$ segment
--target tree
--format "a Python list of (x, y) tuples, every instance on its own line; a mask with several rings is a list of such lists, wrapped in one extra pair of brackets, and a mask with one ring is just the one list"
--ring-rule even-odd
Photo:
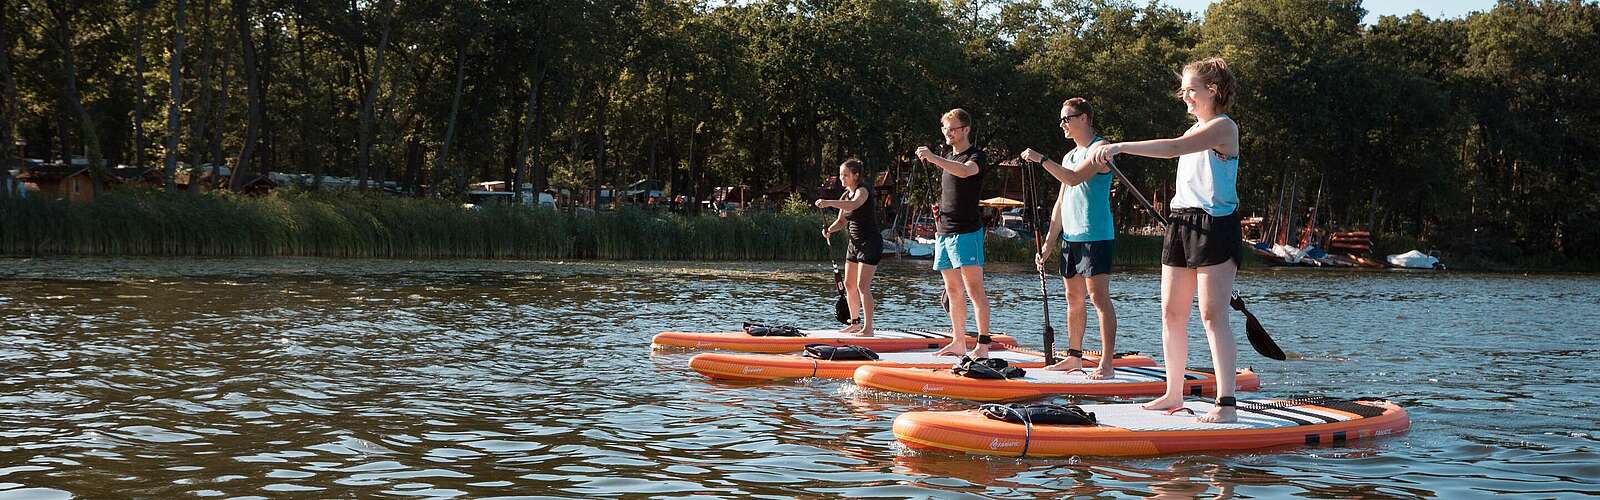
[(181, 134), (180, 123), (180, 112), (183, 101), (182, 94), (182, 64), (184, 43), (183, 36), (186, 8), (184, 0), (176, 0), (175, 19), (175, 28), (173, 34), (173, 49), (169, 58), (170, 103), (168, 109), (165, 152), (165, 163), (162, 176), (166, 189), (170, 191), (175, 189), (175, 177), (178, 161), (178, 141)]

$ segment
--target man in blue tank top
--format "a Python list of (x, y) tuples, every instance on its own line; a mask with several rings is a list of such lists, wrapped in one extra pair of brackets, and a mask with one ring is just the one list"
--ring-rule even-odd
[(928, 147), (919, 147), (916, 152), (919, 158), (942, 170), (939, 215), (934, 248), (934, 269), (940, 272), (949, 302), (949, 313), (953, 342), (937, 353), (959, 355), (967, 352), (965, 336), (966, 310), (966, 295), (972, 298), (978, 335), (977, 346), (968, 354), (974, 358), (987, 357), (989, 345), (989, 304), (983, 284), (984, 234), (978, 202), (983, 178), (989, 168), (984, 151), (970, 142), (972, 119), (965, 110), (958, 108), (943, 114), (941, 131), (953, 154), (949, 159), (934, 154)]
[(1095, 163), (1087, 156), (1091, 147), (1105, 141), (1095, 133), (1091, 105), (1083, 98), (1073, 98), (1063, 102), (1059, 122), (1065, 136), (1077, 146), (1057, 164), (1031, 148), (1021, 153), (1024, 160), (1039, 163), (1062, 184), (1053, 209), (1049, 230), (1036, 261), (1040, 271), (1054, 253), (1059, 237), (1061, 248), (1060, 272), (1063, 278), (1068, 304), (1069, 346), (1065, 360), (1045, 368), (1049, 370), (1077, 370), (1082, 368), (1082, 343), (1087, 323), (1085, 294), (1094, 305), (1100, 328), (1102, 354), (1099, 367), (1087, 376), (1092, 379), (1114, 378), (1113, 357), (1117, 321), (1109, 295), (1109, 281), (1114, 251), (1115, 231), (1110, 206), (1111, 171), (1105, 164)]

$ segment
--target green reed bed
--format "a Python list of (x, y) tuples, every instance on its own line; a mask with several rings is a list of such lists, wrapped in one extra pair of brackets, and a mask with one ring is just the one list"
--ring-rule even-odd
[[(366, 258), (494, 258), (656, 260), (822, 260), (843, 258), (844, 234), (836, 234), (830, 248), (818, 234), (831, 215), (811, 210), (692, 216), (627, 208), (618, 211), (558, 210), (512, 205), (493, 205), (474, 210), (448, 200), (408, 198), (366, 193), (283, 190), (264, 196), (245, 196), (222, 192), (199, 194), (136, 190), (115, 190), (101, 194), (94, 203), (76, 204), (40, 199), (0, 198), (0, 253), (11, 255), (244, 256), (306, 256)], [(1120, 235), (1117, 241), (1118, 266), (1158, 266), (1160, 237)], [(1031, 262), (1033, 253), (1031, 240), (990, 237), (985, 245), (989, 262)]]
[(280, 256), (412, 258), (572, 258), (688, 260), (822, 260), (829, 254), (818, 233), (827, 221), (820, 215), (755, 213), (725, 217), (693, 216), (628, 209), (613, 212), (565, 211), (510, 205), (466, 209), (456, 202), (347, 192), (316, 193), (285, 190), (261, 197), (218, 193), (198, 194), (121, 190), (104, 193), (93, 203), (77, 204), (37, 199), (0, 198), (0, 253), (15, 255)]

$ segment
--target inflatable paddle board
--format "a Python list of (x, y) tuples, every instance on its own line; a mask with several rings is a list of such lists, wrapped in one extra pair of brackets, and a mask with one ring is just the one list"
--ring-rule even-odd
[[(939, 349), (950, 343), (952, 339), (949, 333), (924, 330), (876, 330), (872, 337), (862, 337), (831, 330), (797, 330), (804, 336), (754, 336), (742, 331), (716, 332), (684, 332), (668, 331), (659, 333), (652, 338), (652, 348), (676, 348), (741, 351), (746, 352), (779, 353), (802, 351), (807, 344), (859, 345), (881, 353), (921, 349)], [(1006, 335), (991, 335), (994, 344), (1016, 345), (1015, 339)], [(976, 346), (976, 337), (970, 334), (966, 340), (968, 347)]]
[[(1144, 456), (1188, 452), (1245, 450), (1290, 445), (1336, 444), (1400, 433), (1409, 428), (1408, 412), (1391, 402), (1365, 399), (1350, 400), (1319, 396), (1288, 399), (1238, 400), (1237, 423), (1201, 423), (1187, 411), (1171, 413), (1141, 409), (1138, 404), (1087, 404), (1080, 408), (1095, 415), (1097, 423), (1088, 425), (1023, 424), (991, 419), (976, 410), (949, 412), (911, 412), (897, 416), (892, 427), (896, 438), (909, 448), (984, 455), (1054, 457), (1080, 455), (1119, 456)], [(1201, 416), (1212, 409), (1211, 402), (1187, 402), (1184, 407)]]
[[(893, 392), (983, 401), (1006, 401), (1031, 399), (1054, 395), (1111, 396), (1162, 395), (1165, 390), (1166, 379), (1164, 367), (1154, 365), (1153, 360), (1150, 364), (1124, 366), (1117, 363), (1114, 378), (1097, 380), (1088, 378), (1086, 371), (1094, 368), (1090, 364), (1084, 372), (1049, 371), (1041, 369), (1027, 369), (1023, 377), (1006, 380), (971, 378), (956, 374), (947, 368), (935, 369), (905, 368), (871, 365), (863, 366), (854, 372), (853, 379), (858, 386)], [(1206, 371), (1188, 370), (1185, 376), (1185, 393), (1194, 396), (1216, 393), (1215, 375)], [(1260, 388), (1259, 378), (1253, 371), (1246, 369), (1236, 373), (1236, 390), (1253, 391)]]
[[(935, 349), (920, 349), (911, 351), (881, 353), (879, 360), (824, 360), (793, 354), (761, 354), (705, 353), (695, 355), (689, 362), (690, 368), (712, 379), (743, 381), (765, 381), (794, 378), (814, 377), (829, 378), (852, 378), (862, 366), (910, 368), (949, 368), (960, 357), (934, 355)], [(1042, 354), (1025, 351), (992, 349), (989, 357), (1007, 360), (1010, 365), (1025, 368), (1040, 368), (1045, 365)], [(1120, 354), (1114, 361), (1115, 366), (1155, 366), (1155, 359), (1136, 353)], [(1098, 353), (1086, 352), (1086, 363), (1099, 364)]]

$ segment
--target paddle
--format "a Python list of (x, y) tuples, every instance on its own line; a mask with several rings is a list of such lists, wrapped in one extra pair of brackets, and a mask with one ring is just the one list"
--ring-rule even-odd
[(843, 273), (837, 261), (833, 261), (831, 255), (831, 238), (825, 236), (825, 243), (828, 248), (829, 259), (832, 264), (837, 294), (835, 305), (835, 316), (838, 321), (847, 325), (851, 324), (850, 312), (843, 280)]
[[(1039, 216), (1035, 202), (1036, 174), (1033, 169), (1023, 165), (1024, 199), (1028, 222), (1032, 228), (1036, 254), (1042, 253), (1043, 243), (1040, 231)], [(1050, 321), (1049, 302), (1046, 278), (1042, 266), (1036, 268), (1039, 280), (1043, 307), (1043, 337), (1045, 362), (1046, 366), (1055, 364), (1054, 349), (1054, 331)]]
[(1107, 164), (1111, 171), (1129, 190), (1140, 203), (1147, 212), (1161, 223), (1163, 227), (1167, 226), (1168, 222), (1166, 218), (1158, 212), (1148, 200), (1120, 170), (1115, 165), (1114, 161)]
[[(1260, 354), (1270, 359), (1279, 360), (1286, 360), (1286, 356), (1253, 314), (1248, 311), (1239, 293), (1235, 290), (1230, 301), (1231, 307), (1243, 313), (1246, 318), (1246, 327), (1247, 338), (1254, 349)], [(1168, 224), (1167, 220), (1155, 210), (1153, 206), (1113, 163), (1106, 164), (1116, 177), (1122, 182), (1149, 213), (1162, 223), (1164, 227)]]
[[(915, 203), (919, 206), (925, 206), (930, 207), (930, 214), (934, 222), (937, 227), (939, 214), (937, 208), (924, 197), (919, 196)], [(941, 308), (944, 312), (949, 313), (950, 309), (950, 304), (947, 290), (941, 286), (939, 299)], [(927, 160), (922, 160), (923, 164), (928, 167), (933, 180), (938, 180), (940, 169)], [(941, 145), (933, 149), (937, 154), (944, 151), (945, 146)], [(937, 247), (934, 252), (937, 253)]]
[(1232, 308), (1243, 313), (1246, 318), (1246, 326), (1247, 338), (1254, 349), (1260, 354), (1268, 358), (1281, 361), (1286, 360), (1286, 354), (1279, 348), (1253, 314), (1246, 309), (1246, 305), (1238, 292), (1234, 290), (1230, 303)]

